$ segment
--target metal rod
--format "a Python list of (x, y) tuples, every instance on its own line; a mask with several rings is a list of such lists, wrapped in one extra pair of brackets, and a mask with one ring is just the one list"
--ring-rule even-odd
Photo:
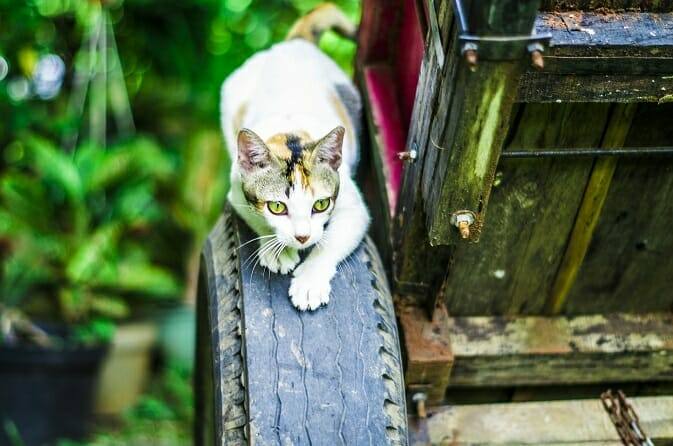
[(534, 158), (557, 157), (592, 157), (615, 156), (673, 156), (673, 147), (633, 147), (631, 148), (601, 149), (599, 148), (575, 148), (561, 149), (563, 148), (533, 150), (535, 149), (523, 150), (518, 148), (505, 150), (501, 153), (501, 158)]
[(463, 8), (461, 0), (454, 0), (454, 8), (455, 14), (458, 18), (460, 31), (461, 33), (465, 33), (469, 31), (467, 22)]

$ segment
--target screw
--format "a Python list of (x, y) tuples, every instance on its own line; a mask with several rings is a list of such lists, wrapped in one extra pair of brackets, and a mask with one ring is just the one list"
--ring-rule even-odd
[(476, 221), (475, 215), (472, 211), (464, 210), (453, 213), (450, 220), (450, 223), (457, 227), (460, 233), (462, 239), (469, 239), (470, 235), (470, 226)]
[(531, 63), (534, 69), (540, 71), (544, 69), (544, 62), (543, 55), (544, 47), (540, 42), (535, 42), (528, 45), (527, 49), (530, 54), (531, 58)]
[(470, 235), (469, 222), (465, 221), (460, 221), (458, 224), (458, 228), (461, 235), (461, 238), (466, 239), (468, 239)]
[(403, 161), (408, 161), (413, 162), (416, 160), (417, 156), (417, 151), (415, 150), (412, 150), (408, 151), (398, 152), (398, 158)]
[(420, 393), (415, 393), (412, 397), (412, 401), (416, 403), (416, 407), (418, 416), (423, 419), (427, 417), (427, 413), (425, 404), (427, 399), (427, 395), (422, 392), (418, 392)]
[(477, 64), (478, 60), (477, 53), (475, 50), (467, 50), (464, 54), (465, 59), (468, 66), (471, 72), (475, 72), (477, 68)]
[(531, 53), (531, 57), (532, 65), (536, 70), (541, 71), (544, 69), (544, 61), (542, 53), (536, 50)]
[(477, 51), (478, 47), (475, 43), (469, 42), (463, 45), (461, 52), (464, 57), (468, 67), (470, 71), (475, 72), (477, 68), (478, 58)]

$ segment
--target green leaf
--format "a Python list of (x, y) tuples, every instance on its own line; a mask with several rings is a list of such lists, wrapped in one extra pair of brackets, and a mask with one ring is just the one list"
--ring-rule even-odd
[(91, 279), (96, 273), (96, 271), (104, 267), (104, 263), (107, 261), (106, 256), (110, 254), (114, 249), (122, 232), (122, 227), (118, 222), (113, 222), (99, 228), (79, 246), (66, 266), (66, 273), (68, 278), (76, 283), (82, 283)]
[(98, 288), (106, 288), (120, 292), (129, 292), (158, 297), (175, 298), (179, 296), (181, 292), (181, 285), (170, 271), (161, 267), (153, 265), (147, 262), (137, 261), (127, 261), (119, 264), (117, 270), (117, 275), (113, 277), (97, 278), (94, 285)]
[(91, 295), (91, 309), (101, 315), (117, 319), (126, 317), (130, 314), (130, 309), (125, 301), (118, 297), (95, 294)]
[(54, 182), (65, 191), (68, 197), (75, 203), (79, 203), (83, 201), (84, 195), (81, 178), (77, 169), (71, 158), (45, 139), (31, 135), (26, 138), (26, 145), (38, 172), (42, 174), (44, 178), (48, 179)]

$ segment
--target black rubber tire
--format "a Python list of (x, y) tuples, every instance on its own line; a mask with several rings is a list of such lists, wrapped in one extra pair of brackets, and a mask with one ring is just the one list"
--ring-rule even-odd
[(290, 277), (272, 274), (243, 261), (253, 254), (255, 242), (238, 248), (250, 235), (226, 209), (209, 237), (203, 251), (199, 298), (196, 437), (198, 445), (256, 444), (377, 445), (408, 445), (406, 410), (401, 356), (392, 299), (376, 248), (368, 239), (350, 256), (332, 282), (332, 296), (329, 305), (314, 312), (297, 312), (286, 297)]

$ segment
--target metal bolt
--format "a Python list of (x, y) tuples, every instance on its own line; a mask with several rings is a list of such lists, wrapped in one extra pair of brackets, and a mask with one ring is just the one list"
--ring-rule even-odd
[(528, 45), (527, 50), (529, 51), (531, 58), (531, 64), (536, 70), (540, 71), (544, 69), (544, 60), (543, 55), (544, 47), (541, 43), (538, 42)]
[(469, 239), (470, 235), (470, 226), (474, 223), (476, 219), (475, 215), (472, 211), (466, 210), (461, 210), (463, 211), (458, 211), (452, 214), (450, 221), (450, 223), (457, 227), (460, 233), (462, 239)]
[(463, 45), (461, 52), (465, 60), (470, 71), (475, 72), (477, 68), (478, 61), (478, 57), (477, 52), (478, 46), (474, 43), (468, 42)]
[(416, 160), (417, 156), (417, 151), (415, 150), (412, 150), (408, 151), (398, 152), (398, 158), (403, 161), (408, 161), (413, 162)]
[(427, 395), (422, 392), (417, 392), (412, 397), (412, 401), (416, 403), (417, 414), (419, 418), (427, 418), (427, 413), (425, 404), (427, 400)]
[(539, 71), (542, 71), (544, 68), (544, 61), (543, 56), (541, 52), (536, 50), (531, 53), (531, 63), (533, 67), (534, 68)]

